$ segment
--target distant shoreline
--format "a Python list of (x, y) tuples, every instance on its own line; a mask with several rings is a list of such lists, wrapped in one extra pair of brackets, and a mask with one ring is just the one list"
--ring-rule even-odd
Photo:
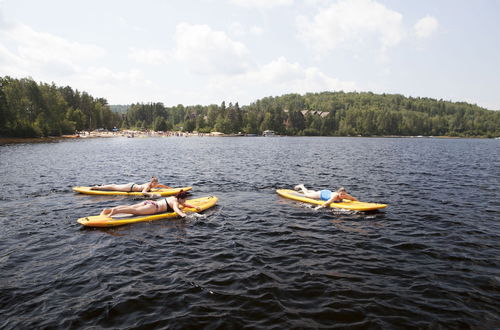
[[(55, 137), (24, 138), (12, 137), (0, 137), (0, 145), (30, 143), (45, 143), (58, 142), (62, 140), (76, 139), (99, 138), (126, 137), (134, 137), (138, 138), (151, 137), (172, 137), (176, 136), (181, 137), (264, 137), (260, 135), (253, 135), (249, 136), (230, 134), (217, 134), (205, 133), (201, 134), (195, 133), (181, 133), (176, 135), (172, 134), (143, 133), (139, 133), (134, 136), (122, 132), (118, 133), (106, 132), (91, 132), (90, 134), (74, 135), (66, 135)], [(340, 137), (363, 138), (418, 138), (427, 139), (431, 138), (442, 139), (494, 139), (496, 138), (480, 137), (466, 137), (444, 136), (397, 136), (393, 135), (383, 136), (300, 136), (276, 135), (273, 137)]]
[(31, 138), (27, 138), (5, 137), (1, 137), (0, 140), (0, 145), (12, 144), (31, 143), (36, 143), (53, 142), (57, 142), (61, 140), (67, 139), (67, 137), (60, 136), (62, 137), (51, 137)]
[(9, 137), (0, 137), (0, 145), (10, 144), (31, 143), (39, 143), (54, 142), (58, 142), (62, 140), (75, 139), (80, 139), (102, 137), (117, 137), (121, 135), (114, 135), (110, 133), (91, 133), (86, 135), (82, 134), (69, 135), (55, 136), (45, 137), (31, 138)]

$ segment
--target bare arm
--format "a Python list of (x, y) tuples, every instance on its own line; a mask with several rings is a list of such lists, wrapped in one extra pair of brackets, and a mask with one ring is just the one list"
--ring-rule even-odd
[(155, 188), (159, 187), (160, 188), (173, 189), (172, 187), (161, 184), (157, 184), (155, 187)]
[(180, 210), (179, 206), (180, 205), (176, 202), (173, 203), (173, 208), (176, 213), (180, 216), (184, 218), (185, 216), (186, 218), (186, 214)]
[(320, 206), (316, 207), (316, 209), (325, 208), (327, 207), (331, 204), (331, 202), (332, 204), (337, 196), (335, 192), (333, 195), (332, 193), (332, 197), (321, 205), (318, 205)]
[(144, 187), (142, 191), (142, 194), (146, 195), (146, 193), (148, 193), (151, 189), (151, 183), (148, 183), (144, 184)]
[(197, 211), (201, 211), (201, 208), (200, 207), (185, 203), (183, 203), (182, 206), (188, 208), (193, 208), (197, 210)]
[(345, 194), (347, 195), (343, 198), (346, 199), (353, 201), (357, 201), (359, 200), (354, 197), (348, 194)]

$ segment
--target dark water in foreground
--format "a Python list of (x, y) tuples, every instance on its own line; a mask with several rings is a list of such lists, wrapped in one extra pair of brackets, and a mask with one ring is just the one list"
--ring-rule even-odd
[[(328, 138), (200, 138), (98, 139), (51, 143), (0, 146), (0, 295), (0, 329), (37, 328), (335, 328), (494, 328), (500, 326), (500, 151), (500, 141), (489, 140)], [(73, 194), (71, 186), (107, 183), (142, 182), (154, 174), (169, 186), (194, 185), (194, 196), (218, 195), (220, 205), (206, 212), (206, 217), (141, 223), (112, 229), (86, 229), (75, 222), (78, 217), (97, 214), (105, 207), (138, 201), (119, 197), (96, 197)], [(385, 211), (368, 214), (314, 209), (276, 196), (275, 188), (289, 188), (298, 182), (314, 188), (335, 188), (341, 184), (361, 200), (391, 204)]]

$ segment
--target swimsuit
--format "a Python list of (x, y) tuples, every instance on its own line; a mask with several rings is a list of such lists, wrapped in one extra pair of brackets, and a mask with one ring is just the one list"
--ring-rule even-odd
[(332, 191), (328, 190), (321, 190), (320, 193), (320, 199), (324, 201), (328, 201), (330, 199), (332, 195)]
[(154, 201), (150, 200), (146, 200), (148, 201), (143, 202), (143, 205), (154, 205), (157, 211), (158, 211), (159, 207), (158, 203)]
[(143, 205), (154, 205), (156, 209), (157, 213), (158, 212), (162, 209), (163, 205), (165, 205), (165, 211), (163, 212), (167, 212), (170, 210), (174, 211), (173, 210), (167, 202), (167, 200), (165, 199), (163, 199), (159, 201), (158, 202), (150, 200), (143, 202)]
[(139, 187), (142, 192), (142, 190), (144, 185), (142, 184), (139, 185), (134, 183), (130, 183), (131, 187), (130, 185), (130, 192), (134, 192), (134, 188), (133, 190), (134, 186), (135, 186)]
[(163, 200), (166, 206), (166, 208), (165, 212), (171, 211), (175, 211), (174, 210), (168, 203), (166, 198), (162, 200), (163, 203)]
[(170, 210), (174, 211), (173, 210), (168, 203), (166, 198), (161, 200), (158, 203), (158, 204), (161, 209), (161, 206), (165, 205), (165, 211), (163, 212), (168, 212)]

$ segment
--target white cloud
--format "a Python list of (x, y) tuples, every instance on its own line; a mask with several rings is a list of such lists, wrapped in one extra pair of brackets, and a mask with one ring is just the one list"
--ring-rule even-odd
[(146, 80), (143, 74), (140, 70), (134, 69), (124, 72), (115, 72), (105, 67), (90, 67), (78, 73), (79, 78), (80, 76), (79, 80), (84, 81), (98, 85), (103, 85), (113, 86), (118, 83), (125, 82), (131, 85), (137, 85), (146, 83), (147, 85), (151, 85), (152, 83)]
[(142, 71), (135, 69), (124, 71), (116, 72), (105, 67), (89, 67), (80, 71), (74, 75), (62, 78), (58, 82), (58, 84), (67, 84), (70, 86), (84, 90), (96, 97), (104, 97), (111, 103), (118, 103), (141, 102), (145, 100), (157, 100), (159, 94), (156, 85), (145, 77)]
[(9, 50), (9, 49), (0, 44), (0, 69), (1, 75), (25, 76), (29, 76), (29, 63), (25, 60)]
[(248, 104), (260, 98), (275, 95), (280, 95), (288, 93), (302, 93), (340, 90), (351, 91), (356, 90), (356, 83), (349, 81), (342, 81), (326, 74), (316, 67), (304, 67), (283, 57), (278, 58), (254, 70), (232, 76), (224, 75), (219, 75), (207, 77), (207, 81), (200, 90), (172, 89), (168, 90), (169, 98), (174, 99), (179, 103), (190, 104), (208, 104), (219, 103), (223, 100), (227, 102), (239, 102), (239, 104)]
[(179, 61), (186, 62), (192, 72), (200, 74), (236, 74), (246, 71), (250, 66), (250, 60), (249, 51), (243, 43), (232, 40), (225, 32), (213, 30), (208, 25), (193, 25), (186, 23), (182, 23), (176, 26), (176, 36), (175, 34), (176, 45), (175, 56)]
[(0, 50), (0, 68), (3, 74), (7, 74), (15, 76), (32, 76), (36, 74), (53, 78), (59, 75), (68, 75), (77, 72), (80, 63), (85, 63), (100, 58), (105, 55), (104, 49), (94, 45), (68, 41), (60, 37), (47, 33), (39, 32), (34, 30), (30, 27), (22, 24), (17, 24), (13, 25), (5, 25), (5, 29), (0, 32), (0, 41), (3, 46)]
[(133, 48), (129, 50), (129, 58), (139, 63), (155, 65), (168, 63), (171, 56), (169, 52), (157, 49), (137, 49)]
[(284, 56), (279, 58), (263, 66), (258, 71), (247, 73), (246, 77), (257, 83), (262, 82), (271, 85), (276, 85), (289, 90), (301, 93), (327, 90), (336, 90), (343, 89), (350, 90), (354, 88), (354, 84), (350, 82), (342, 82), (337, 79), (328, 76), (315, 67), (309, 67), (305, 68), (297, 63), (291, 63)]
[(96, 66), (94, 62), (101, 62), (107, 54), (105, 50), (95, 45), (75, 42), (44, 32), (39, 32), (24, 24), (15, 24), (5, 23), (0, 30), (0, 71), (2, 75), (9, 75), (15, 78), (31, 77), (36, 80), (46, 82), (54, 82), (59, 85), (68, 85), (73, 88), (87, 91), (94, 96), (117, 100), (123, 97), (137, 94), (137, 101), (144, 100), (139, 96), (139, 91), (146, 96), (153, 84), (145, 78), (142, 72), (133, 69), (128, 71), (116, 72), (102, 66)]
[(429, 16), (425, 16), (417, 22), (414, 26), (415, 35), (419, 38), (427, 38), (431, 36), (435, 33), (439, 26), (439, 22), (438, 21), (435, 17)]
[(241, 6), (244, 7), (249, 7), (267, 9), (275, 7), (282, 6), (291, 5), (293, 2), (293, 0), (229, 0), (229, 2), (235, 5)]
[(2, 32), (7, 41), (14, 42), (17, 47), (18, 55), (24, 58), (35, 60), (40, 62), (61, 59), (64, 61), (73, 61), (92, 60), (103, 56), (105, 53), (104, 49), (94, 45), (68, 41), (60, 37), (48, 33), (38, 32), (26, 25), (22, 24), (16, 24), (11, 28)]
[(302, 2), (311, 7), (316, 7), (323, 8), (329, 5), (332, 2), (329, 0), (302, 0)]
[(373, 44), (375, 38), (375, 43), (383, 50), (396, 45), (404, 39), (405, 33), (402, 23), (402, 15), (373, 0), (341, 0), (327, 8), (320, 11), (311, 21), (304, 17), (298, 17), (299, 38), (322, 55), (339, 47), (353, 48), (367, 44)]
[(297, 63), (290, 62), (284, 57), (280, 57), (267, 64), (262, 66), (256, 70), (229, 77), (217, 77), (212, 80), (208, 87), (210, 92), (220, 95), (226, 95), (227, 99), (235, 99), (241, 102), (249, 102), (261, 97), (272, 95), (280, 95), (286, 93), (301, 93), (340, 90), (349, 91), (354, 90), (356, 86), (354, 82), (344, 81), (331, 77), (321, 71), (315, 67), (303, 67)]
[(248, 28), (247, 28), (240, 23), (238, 22), (234, 22), (230, 25), (229, 30), (230, 34), (240, 37), (248, 35), (258, 36), (263, 34), (264, 30), (262, 27), (254, 25)]

